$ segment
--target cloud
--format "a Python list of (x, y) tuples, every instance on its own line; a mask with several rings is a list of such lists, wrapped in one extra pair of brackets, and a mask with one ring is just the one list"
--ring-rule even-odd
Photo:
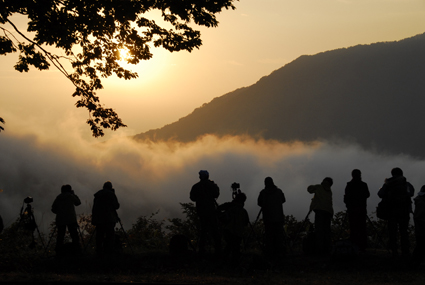
[(368, 183), (371, 193), (371, 197), (368, 202), (370, 212), (374, 211), (378, 201), (377, 192), (393, 167), (401, 167), (409, 181), (414, 185), (417, 191), (424, 182), (422, 177), (425, 169), (425, 162), (413, 159), (407, 156), (384, 156), (367, 152), (355, 145), (345, 145), (322, 142), (304, 144), (299, 142), (289, 143), (281, 143), (274, 141), (257, 141), (243, 137), (231, 137), (219, 138), (212, 136), (206, 136), (193, 143), (138, 143), (126, 138), (115, 138), (103, 143), (92, 143), (79, 139), (69, 139), (68, 145), (62, 137), (60, 142), (41, 140), (36, 135), (17, 136), (4, 132), (0, 136), (0, 189), (4, 190), (0, 195), (0, 212), (7, 226), (16, 220), (24, 198), (31, 195), (34, 199), (33, 205), (39, 226), (45, 230), (55, 216), (49, 211), (54, 198), (59, 194), (61, 185), (70, 183), (82, 201), (82, 205), (76, 208), (78, 213), (90, 213), (94, 193), (101, 188), (105, 181), (110, 180), (114, 185), (121, 207), (118, 212), (128, 230), (140, 215), (148, 215), (160, 209), (159, 218), (182, 217), (180, 203), (189, 201), (189, 192), (192, 185), (198, 181), (198, 170), (207, 169), (210, 173), (210, 178), (219, 185), (221, 192), (218, 202), (223, 203), (231, 200), (231, 183), (238, 182), (248, 197), (246, 204), (251, 220), (255, 220), (259, 210), (256, 201), (259, 192), (263, 187), (264, 177), (271, 176), (286, 195), (287, 201), (284, 205), (284, 212), (302, 220), (307, 213), (312, 196), (306, 190), (308, 185), (320, 183), (324, 177), (329, 176), (334, 179), (333, 193), (335, 211), (344, 210), (343, 197), (345, 185), (350, 179), (351, 170), (355, 168), (361, 169), (364, 181)]

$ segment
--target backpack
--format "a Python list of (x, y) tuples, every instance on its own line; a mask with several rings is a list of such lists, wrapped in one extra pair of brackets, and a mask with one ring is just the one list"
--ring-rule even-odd
[(378, 218), (384, 220), (388, 220), (390, 216), (391, 209), (390, 205), (386, 199), (382, 199), (378, 204), (376, 210), (376, 214)]
[(386, 220), (393, 218), (402, 218), (409, 214), (411, 206), (410, 196), (408, 192), (408, 185), (406, 181), (402, 182), (396, 183), (390, 183), (387, 187), (385, 195), (382, 199), (378, 204), (376, 212), (378, 218)]

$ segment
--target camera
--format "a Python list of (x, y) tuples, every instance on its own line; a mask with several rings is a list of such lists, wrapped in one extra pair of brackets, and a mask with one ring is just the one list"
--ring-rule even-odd
[(234, 200), (237, 194), (241, 193), (241, 190), (238, 188), (240, 188), (240, 184), (235, 182), (231, 185), (232, 191), (232, 199)]
[(240, 188), (240, 184), (235, 182), (231, 185), (231, 187), (233, 190), (234, 191), (235, 191)]
[(33, 202), (33, 198), (29, 196), (24, 199), (24, 203), (28, 204)]

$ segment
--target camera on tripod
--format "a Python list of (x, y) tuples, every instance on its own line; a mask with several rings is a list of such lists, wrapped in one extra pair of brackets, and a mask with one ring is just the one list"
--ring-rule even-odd
[(241, 193), (240, 186), (240, 184), (235, 182), (231, 185), (232, 191), (232, 199), (235, 199), (236, 195), (240, 193)]
[(24, 203), (29, 204), (33, 202), (33, 198), (29, 196), (24, 199)]
[(29, 196), (22, 201), (28, 205), (24, 209), (24, 205), (23, 204), (21, 209), (20, 216), (20, 222), (23, 226), (24, 229), (33, 232), (37, 227), (33, 213), (33, 210), (31, 205), (29, 204), (33, 202), (33, 198)]

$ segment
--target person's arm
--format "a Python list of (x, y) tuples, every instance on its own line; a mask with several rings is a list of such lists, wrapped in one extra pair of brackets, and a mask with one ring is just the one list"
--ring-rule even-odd
[(244, 209), (245, 217), (244, 226), (248, 225), (249, 223), (249, 216), (248, 212)]
[(282, 198), (282, 204), (286, 202), (286, 199), (284, 194), (283, 191), (281, 191), (282, 195), (281, 194)]
[(218, 186), (215, 182), (214, 184), (214, 181), (210, 181), (210, 182), (212, 185), (213, 192), (212, 195), (213, 193), (213, 198), (216, 199), (219, 197), (220, 193), (220, 191)]
[(407, 181), (408, 188), (408, 192), (411, 198), (412, 196), (413, 198), (415, 191), (415, 190), (412, 184), (408, 182)]
[(307, 191), (312, 194), (315, 193), (316, 193), (317, 187), (317, 185), (310, 185), (309, 187), (308, 185)]
[(343, 199), (344, 204), (345, 202), (345, 204), (347, 208), (350, 201), (350, 195), (349, 197), (350, 189), (350, 185), (348, 182), (347, 185), (346, 185), (344, 194)]
[(197, 200), (197, 191), (195, 186), (196, 185), (192, 186), (190, 193), (190, 200), (194, 202), (198, 201)]
[(58, 204), (57, 199), (58, 198), (56, 198), (53, 203), (52, 206), (51, 211), (55, 214), (57, 214), (57, 209), (58, 211), (57, 207), (58, 209), (57, 202)]
[(380, 189), (377, 194), (378, 194), (378, 197), (382, 198), (380, 199), (384, 198), (385, 195), (386, 197), (387, 189), (386, 184), (384, 184)]
[(81, 205), (81, 202), (78, 196), (74, 193), (73, 192), (74, 200), (74, 205), (77, 206)]
[(112, 201), (112, 205), (113, 209), (117, 210), (118, 208), (119, 210), (120, 205), (118, 201), (117, 197), (113, 192)]
[(417, 221), (424, 221), (425, 219), (425, 203), (422, 197), (422, 200), (417, 201), (416, 199), (415, 202), (414, 218)]
[(262, 208), (264, 203), (263, 198), (262, 192), (261, 191), (257, 199), (257, 205)]
[(365, 182), (364, 184), (365, 186), (365, 197), (366, 199), (370, 197), (370, 190), (369, 192), (368, 186)]

